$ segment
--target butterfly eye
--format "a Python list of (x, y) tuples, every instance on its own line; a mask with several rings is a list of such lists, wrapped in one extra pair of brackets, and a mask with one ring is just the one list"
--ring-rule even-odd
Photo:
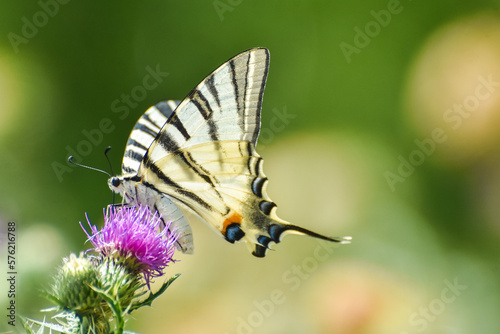
[(111, 182), (112, 186), (117, 187), (119, 187), (121, 182), (119, 178), (115, 177), (113, 178), (112, 178)]

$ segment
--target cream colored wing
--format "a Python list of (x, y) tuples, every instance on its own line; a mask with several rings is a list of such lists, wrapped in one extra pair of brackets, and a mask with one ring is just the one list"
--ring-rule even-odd
[[(130, 202), (139, 203), (147, 202), (152, 209), (159, 208), (160, 200), (170, 205), (165, 199), (171, 199), (178, 208), (193, 210), (229, 242), (245, 241), (255, 256), (264, 257), (270, 244), (280, 242), (283, 236), (289, 233), (303, 234), (335, 242), (344, 242), (349, 238), (329, 238), (279, 219), (276, 214), (276, 205), (266, 194), (267, 179), (263, 171), (263, 160), (255, 151), (260, 128), (261, 105), (269, 66), (269, 51), (264, 48), (254, 48), (241, 53), (221, 65), (192, 90), (179, 104), (173, 102), (152, 107), (138, 122), (129, 140), (123, 164), (123, 176), (110, 179), (110, 186), (114, 191), (122, 193)], [(178, 224), (185, 233), (187, 241), (180, 245), (180, 249), (187, 252), (192, 251), (190, 230), (184, 220)], [(137, 197), (137, 183), (141, 183), (147, 190), (142, 198)]]
[(330, 241), (341, 242), (349, 239), (327, 237), (281, 220), (276, 214), (276, 205), (268, 196), (266, 192), (267, 178), (263, 171), (263, 159), (256, 153), (253, 143), (246, 141), (227, 141), (209, 142), (193, 146), (185, 150), (179, 150), (156, 161), (153, 168), (145, 168), (139, 170), (145, 184), (154, 184), (157, 190), (171, 197), (179, 207), (186, 207), (195, 212), (229, 242), (245, 241), (255, 256), (263, 257), (271, 244), (280, 242), (283, 236), (290, 233), (303, 234)]

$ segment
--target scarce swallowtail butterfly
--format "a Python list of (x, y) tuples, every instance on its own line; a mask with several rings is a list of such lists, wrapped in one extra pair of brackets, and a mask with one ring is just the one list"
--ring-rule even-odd
[(285, 235), (292, 233), (306, 235), (325, 240), (343, 243), (349, 242), (350, 237), (330, 238), (281, 220), (276, 214), (276, 204), (267, 196), (266, 187), (268, 180), (263, 171), (263, 160), (255, 150), (260, 129), (261, 107), (269, 65), (269, 51), (264, 48), (254, 48), (241, 53), (226, 62), (210, 74), (181, 101), (165, 101), (152, 106), (137, 122), (128, 139), (122, 164), (122, 175), (110, 178), (108, 184), (113, 191), (122, 195), (124, 202), (130, 205), (147, 205), (153, 212), (158, 211), (164, 219), (172, 222), (171, 226), (179, 235), (176, 247), (184, 253), (193, 253), (193, 237), (189, 223), (183, 212), (192, 211), (202, 218), (219, 234), (229, 242), (245, 241), (254, 256), (264, 257), (271, 244), (280, 242)]

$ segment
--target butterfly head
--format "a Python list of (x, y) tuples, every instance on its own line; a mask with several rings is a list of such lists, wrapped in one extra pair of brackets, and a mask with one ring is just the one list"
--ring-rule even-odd
[(138, 199), (136, 198), (137, 194), (137, 179), (133, 177), (125, 176), (113, 176), (108, 179), (108, 185), (111, 190), (115, 193), (120, 194), (127, 203), (138, 203)]
[(115, 176), (108, 179), (108, 185), (111, 190), (116, 193), (122, 193), (123, 191), (123, 180), (119, 177)]

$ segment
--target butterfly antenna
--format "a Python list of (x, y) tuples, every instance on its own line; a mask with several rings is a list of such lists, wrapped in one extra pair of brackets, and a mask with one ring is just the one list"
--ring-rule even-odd
[(114, 175), (112, 167), (112, 164), (108, 155), (108, 153), (111, 149), (113, 147), (109, 146), (105, 149), (105, 152), (104, 153), (106, 158), (108, 162), (108, 164), (110, 168), (111, 175)]
[(67, 161), (77, 166), (85, 168), (96, 171), (103, 173), (109, 176), (110, 177), (112, 177), (113, 176), (109, 173), (103, 170), (96, 168), (81, 164), (77, 163), (73, 161), (73, 156), (70, 156)]
[[(111, 149), (113, 147), (109, 146), (105, 149), (104, 154), (108, 163), (110, 169), (111, 175), (114, 175), (112, 167), (112, 164), (109, 157), (108, 153)], [(113, 207), (115, 204), (115, 193), (113, 190), (112, 195), (112, 199)]]

